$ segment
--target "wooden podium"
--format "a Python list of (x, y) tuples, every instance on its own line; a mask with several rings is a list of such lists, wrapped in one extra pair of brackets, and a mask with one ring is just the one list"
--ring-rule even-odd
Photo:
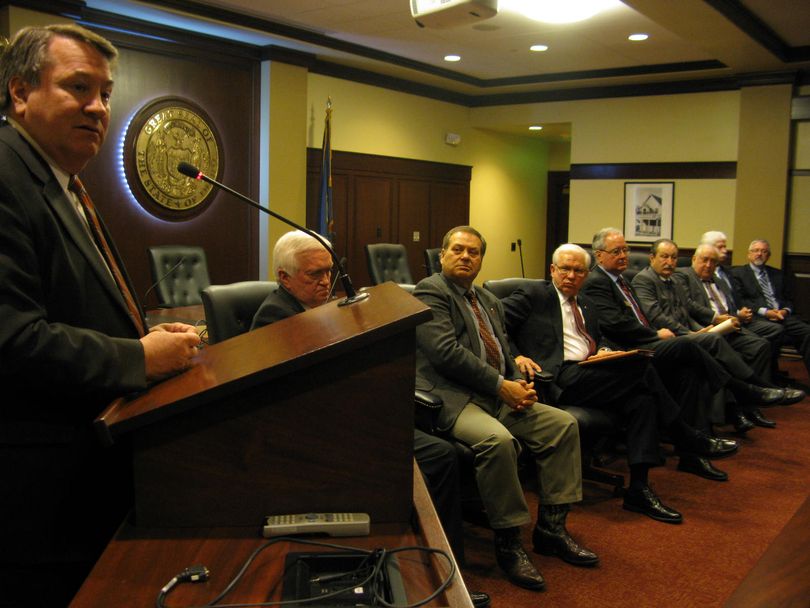
[(343, 307), (334, 302), (201, 350), (193, 369), (155, 386), (139, 397), (115, 401), (97, 420), (97, 428), (108, 443), (124, 438), (132, 441), (135, 482), (135, 526), (154, 528), (248, 526), (258, 529), (265, 515), (307, 512), (368, 512), (373, 523), (406, 522), (411, 517), (413, 497), (413, 413), (415, 326), (431, 317), (429, 308), (391, 282), (370, 289), (369, 299)]

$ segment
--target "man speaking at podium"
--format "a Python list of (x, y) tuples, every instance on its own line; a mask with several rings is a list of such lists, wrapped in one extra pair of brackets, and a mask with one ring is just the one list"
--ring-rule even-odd
[[(251, 326), (251, 330), (264, 326), (325, 304), (330, 296), (332, 257), (325, 247), (314, 238), (302, 231), (290, 231), (281, 236), (274, 247), (273, 262), (279, 284), (278, 289), (269, 294), (256, 313)], [(456, 451), (447, 441), (415, 429), (414, 434), (414, 456), (425, 479), (436, 509), (456, 558), (462, 564), (464, 560), (463, 538)], [(490, 604), (489, 597), (484, 593), (470, 592), (475, 608), (484, 608)]]
[(131, 481), (127, 471), (128, 457), (120, 447), (102, 451), (92, 428), (93, 420), (114, 397), (146, 388), (148, 383), (188, 368), (200, 341), (192, 326), (171, 323), (150, 332), (111, 238), (77, 175), (99, 151), (108, 129), (116, 49), (104, 38), (72, 24), (21, 29), (10, 43), (0, 40), (0, 156), (0, 376), (4, 394), (0, 410), (0, 478), (4, 498), (0, 499), (0, 601), (16, 606), (63, 606), (68, 603), (130, 507)]

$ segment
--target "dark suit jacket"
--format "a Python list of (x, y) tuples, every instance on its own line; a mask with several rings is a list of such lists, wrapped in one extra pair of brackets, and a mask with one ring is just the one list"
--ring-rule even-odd
[[(600, 328), (603, 334), (609, 339), (624, 348), (629, 349), (651, 345), (659, 340), (656, 330), (651, 327), (647, 327), (640, 323), (633, 310), (616, 284), (599, 265), (590, 272), (579, 294), (587, 298), (595, 305), (598, 312)], [(631, 292), (635, 292), (631, 286)]]
[(66, 553), (81, 554), (81, 548), (109, 527), (104, 523), (121, 515), (107, 508), (116, 482), (127, 476), (120, 469), (107, 470), (117, 450), (100, 450), (91, 423), (113, 397), (146, 387), (143, 349), (118, 288), (96, 250), (86, 230), (47, 164), (11, 126), (0, 122), (0, 348), (0, 375), (4, 394), (0, 408), (0, 468), (4, 497), (0, 502), (0, 546), (4, 546), (4, 559), (12, 558), (18, 550), (20, 559), (58, 559)]
[[(437, 273), (417, 283), (413, 295), (430, 307), (433, 313), (433, 319), (416, 327), (416, 388), (433, 393), (442, 398), (444, 404), (438, 422), (441, 431), (449, 429), (467, 403), (474, 402), (493, 415), (497, 414), (498, 402), (497, 394), (498, 371), (482, 360), (477, 322), (469, 311), (464, 299), (441, 273)], [(504, 354), (506, 379), (519, 379), (520, 375), (512, 358), (504, 327), (503, 309), (499, 300), (486, 290), (476, 288), (480, 308), (489, 317)]]
[[(761, 308), (769, 308), (758, 279), (748, 263), (741, 266), (732, 267), (732, 277), (734, 284), (735, 295), (739, 306), (746, 306), (756, 313)], [(775, 296), (780, 308), (787, 308), (793, 310), (793, 304), (784, 279), (784, 272), (766, 265), (766, 270)]]
[[(693, 304), (709, 311), (713, 312), (712, 304), (703, 285), (703, 281), (699, 277), (691, 266), (690, 267), (678, 268), (673, 275), (673, 279), (687, 292)], [(735, 300), (731, 291), (723, 280), (719, 280), (713, 275), (711, 280), (719, 291), (723, 294), (726, 299), (726, 304), (729, 314), (736, 316), (738, 311), (735, 305)]]
[(672, 289), (668, 290), (665, 284), (649, 265), (633, 278), (632, 285), (640, 301), (643, 311), (652, 325), (658, 329), (667, 328), (677, 335), (686, 335), (691, 331), (695, 331), (711, 323), (714, 313), (712, 309), (698, 306), (692, 301), (683, 285), (677, 282), (672, 282)]
[[(556, 376), (564, 359), (564, 352), (562, 314), (558, 294), (553, 284), (549, 283), (533, 285), (520, 288), (502, 301), (505, 314), (507, 332), (517, 348), (518, 353), (530, 358), (540, 365), (546, 371)], [(598, 348), (609, 346), (601, 335), (595, 308), (586, 297), (578, 297), (577, 301), (581, 310), (587, 331), (597, 344)]]
[(280, 284), (277, 289), (268, 295), (259, 308), (253, 319), (252, 324), (250, 329), (253, 330), (305, 311), (305, 309), (297, 299), (293, 296)]

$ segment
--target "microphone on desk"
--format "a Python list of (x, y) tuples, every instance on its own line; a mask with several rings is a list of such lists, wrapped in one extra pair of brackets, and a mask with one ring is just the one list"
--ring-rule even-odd
[(207, 182), (227, 192), (243, 202), (279, 220), (296, 229), (304, 232), (314, 238), (323, 245), (325, 249), (329, 252), (338, 271), (338, 275), (347, 297), (337, 305), (341, 306), (364, 300), (370, 295), (366, 292), (358, 294), (353, 286), (350, 278), (334, 250), (322, 236), (312, 230), (302, 226), (283, 216), (263, 206), (240, 193), (206, 175), (194, 166), (186, 162), (180, 162), (177, 167), (178, 172), (190, 178)]

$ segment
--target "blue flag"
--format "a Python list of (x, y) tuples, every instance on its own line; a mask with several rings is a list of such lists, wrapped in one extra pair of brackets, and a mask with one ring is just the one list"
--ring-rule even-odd
[(331, 162), (331, 97), (327, 102), (323, 137), (322, 150), (321, 178), (319, 198), (319, 216), (318, 221), (319, 233), (334, 243), (334, 229), (332, 187)]

